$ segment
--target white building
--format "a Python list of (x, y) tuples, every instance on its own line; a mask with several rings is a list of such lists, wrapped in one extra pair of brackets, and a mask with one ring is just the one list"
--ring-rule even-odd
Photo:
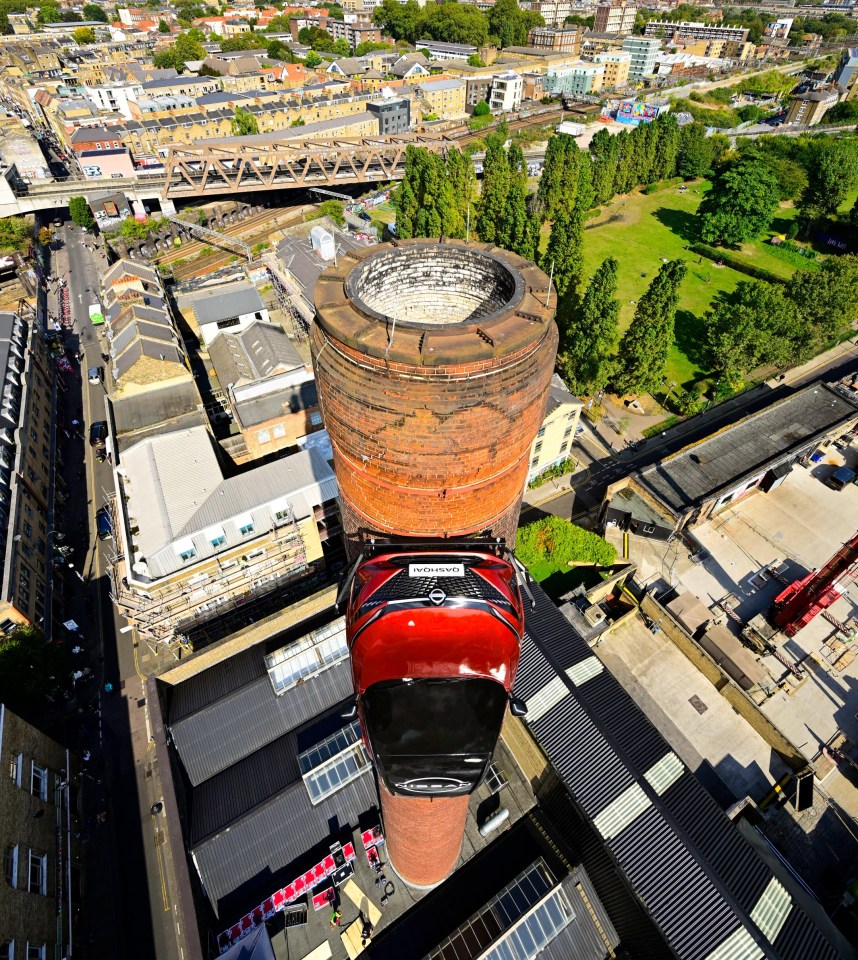
[(143, 97), (143, 87), (139, 84), (127, 84), (125, 85), (86, 85), (87, 96), (101, 109), (120, 113), (126, 119), (134, 119), (129, 107), (129, 102), (135, 102)]
[(629, 80), (633, 81), (654, 74), (656, 59), (660, 49), (661, 43), (659, 39), (651, 37), (640, 37), (634, 36), (624, 39), (622, 50), (630, 54), (631, 58), (629, 69)]
[(516, 110), (520, 107), (522, 100), (524, 78), (512, 72), (501, 74), (493, 76), (490, 98), (490, 109), (494, 112), (508, 112)]
[(195, 318), (205, 345), (208, 346), (221, 330), (236, 333), (243, 331), (255, 321), (269, 322), (269, 315), (255, 287), (248, 283), (239, 283), (202, 290), (197, 296), (189, 299), (189, 305), (192, 306)]

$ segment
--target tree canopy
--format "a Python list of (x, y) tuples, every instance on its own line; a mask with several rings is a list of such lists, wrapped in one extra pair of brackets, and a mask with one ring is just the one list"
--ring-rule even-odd
[(478, 8), (469, 4), (450, 2), (427, 5), (421, 8), (415, 0), (401, 4), (396, 0), (384, 0), (373, 12), (373, 22), (395, 39), (414, 44), (424, 37), (441, 41), (482, 46), (487, 43), (489, 34), (487, 18)]
[(14, 711), (27, 717), (44, 707), (46, 697), (55, 693), (70, 681), (72, 669), (70, 655), (64, 646), (48, 643), (40, 631), (31, 627), (22, 627), (0, 637), (0, 701)]
[(241, 136), (258, 134), (259, 130), (257, 119), (254, 115), (244, 108), (237, 107), (231, 123), (232, 131), (234, 136)]
[(611, 257), (604, 260), (591, 279), (579, 306), (572, 298), (567, 297), (560, 302), (557, 313), (557, 322), (560, 329), (560, 346), (558, 362), (562, 377), (571, 391), (581, 394), (593, 394), (604, 388), (611, 376), (613, 356), (617, 345), (620, 304), (616, 296), (619, 263)]
[(779, 184), (772, 172), (763, 165), (752, 158), (741, 158), (717, 176), (711, 189), (700, 204), (697, 215), (701, 237), (705, 242), (726, 245), (749, 241), (762, 235), (768, 228), (779, 202)]
[(826, 138), (811, 141), (807, 161), (808, 184), (803, 191), (797, 204), (802, 219), (808, 223), (816, 219), (833, 216), (858, 181), (858, 142), (851, 138), (842, 140)]
[(487, 14), (488, 29), (490, 36), (497, 41), (497, 45), (503, 48), (511, 46), (526, 46), (528, 33), (531, 28), (546, 25), (543, 17), (537, 12), (521, 9), (518, 5), (517, 0), (496, 0)]
[(449, 151), (446, 158), (423, 148), (407, 146), (403, 181), (393, 195), (393, 202), (397, 210), (397, 235), (404, 239), (411, 237), (464, 237), (466, 232), (467, 215), (475, 185), (475, 176), (470, 159), (454, 148)]
[(206, 56), (206, 51), (201, 42), (186, 33), (178, 35), (175, 41), (168, 47), (156, 53), (153, 57), (153, 65), (158, 68), (173, 68), (180, 72), (184, 69), (188, 61), (204, 60)]
[(620, 341), (616, 373), (613, 378), (618, 393), (651, 392), (661, 383), (667, 358), (674, 339), (674, 320), (681, 282), (687, 272), (684, 260), (674, 260), (662, 265), (649, 287), (638, 302), (632, 323)]
[(109, 22), (107, 14), (103, 8), (97, 4), (91, 3), (83, 5), (82, 14), (84, 19), (90, 21), (97, 21), (105, 23)]
[(79, 226), (89, 230), (94, 224), (94, 219), (87, 201), (85, 197), (81, 196), (72, 196), (69, 200), (69, 213), (73, 222)]

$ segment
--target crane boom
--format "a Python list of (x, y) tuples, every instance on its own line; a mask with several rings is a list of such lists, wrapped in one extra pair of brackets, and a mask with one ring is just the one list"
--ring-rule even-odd
[(770, 611), (773, 621), (789, 636), (793, 636), (818, 614), (832, 605), (841, 596), (858, 573), (858, 531), (818, 570), (813, 571), (788, 586), (775, 598)]

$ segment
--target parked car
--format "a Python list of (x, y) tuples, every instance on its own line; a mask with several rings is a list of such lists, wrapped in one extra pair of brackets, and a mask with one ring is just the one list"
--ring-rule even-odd
[(97, 535), (99, 540), (108, 540), (112, 539), (112, 519), (108, 507), (105, 505), (100, 508), (96, 515), (96, 523)]
[(844, 466), (839, 468), (832, 473), (826, 480), (827, 485), (838, 491), (844, 489), (848, 484), (853, 482), (856, 478), (856, 472)]
[(88, 368), (88, 382), (91, 384), (99, 384), (103, 381), (104, 368), (100, 366)]
[(90, 427), (89, 440), (91, 446), (97, 446), (102, 444), (106, 441), (108, 434), (108, 425), (106, 421), (94, 421)]
[(372, 218), (366, 211), (362, 211), (357, 214), (359, 218), (365, 221), (370, 222)]

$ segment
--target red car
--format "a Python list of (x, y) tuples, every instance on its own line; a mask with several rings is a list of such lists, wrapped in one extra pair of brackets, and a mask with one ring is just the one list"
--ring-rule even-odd
[[(471, 793), (482, 780), (494, 750), (510, 698), (525, 623), (517, 567), (499, 551), (467, 545), (463, 550), (386, 551), (357, 564), (351, 581), (346, 621), (357, 704), (365, 742), (390, 793), (404, 795), (458, 795)], [(515, 714), (521, 714), (524, 706), (512, 701)]]

